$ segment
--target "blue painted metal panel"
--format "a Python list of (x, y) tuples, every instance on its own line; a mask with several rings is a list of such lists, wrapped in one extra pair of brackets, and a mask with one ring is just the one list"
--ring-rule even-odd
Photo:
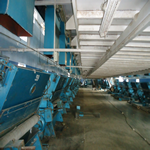
[[(33, 25), (33, 20), (34, 4), (35, 0), (21, 0), (23, 1), (17, 0), (10, 0), (8, 1), (0, 0), (0, 14), (7, 14), (9, 16), (26, 31), (31, 35), (32, 35)], [(22, 34), (22, 31), (17, 31), (21, 33), (18, 34)], [(16, 8), (17, 5), (17, 10)], [(14, 29), (15, 31), (15, 26)]]
[[(34, 99), (43, 95), (43, 92), (45, 88), (45, 84), (46, 85), (50, 75), (48, 74), (43, 73), (39, 72), (34, 73), (34, 71), (32, 70), (28, 70), (20, 68), (18, 68), (18, 70), (14, 79), (12, 83), (11, 87), (7, 96), (7, 100), (4, 105), (3, 108), (3, 109), (19, 104), (29, 100)], [(30, 92), (31, 88), (35, 83), (35, 88), (36, 88), (34, 93), (33, 94)]]
[(25, 68), (17, 68), (14, 66), (9, 65), (10, 63), (6, 64), (12, 67), (10, 68), (13, 68), (9, 70), (5, 70), (6, 74), (4, 79), (3, 77), (4, 82), (5, 83), (1, 84), (0, 91), (1, 102), (3, 101), (3, 103), (1, 103), (0, 121), (0, 136), (4, 133), (6, 132), (17, 124), (21, 122), (33, 114), (37, 109), (41, 100), (41, 98), (43, 95), (44, 90), (48, 80), (49, 80), (50, 74), (39, 72), (34, 72), (33, 70), (29, 70)]
[(0, 0), (0, 14), (6, 14), (7, 8), (7, 6), (8, 0)]
[(146, 79), (142, 78), (144, 79), (139, 79), (140, 83), (142, 83), (146, 82), (146, 83), (150, 82), (150, 78), (144, 78)]
[[(0, 112), (4, 104), (7, 99), (7, 95), (8, 93), (14, 78), (17, 71), (17, 67), (16, 67), (11, 64), (6, 62), (5, 60), (1, 59), (0, 60), (0, 74), (2, 78), (0, 82), (0, 96), (1, 100), (0, 107)], [(13, 70), (9, 69), (12, 68), (13, 68)]]

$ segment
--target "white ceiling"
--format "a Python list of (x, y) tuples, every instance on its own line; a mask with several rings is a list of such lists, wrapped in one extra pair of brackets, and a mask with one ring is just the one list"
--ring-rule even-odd
[[(110, 27), (106, 38), (100, 38), (99, 34), (99, 30), (103, 16), (103, 11), (101, 11), (101, 6), (105, 0), (73, 0), (76, 4), (76, 16), (75, 20), (77, 21), (78, 38), (79, 44), (80, 49), (92, 49), (90, 50), (96, 49), (100, 51), (96, 53), (82, 53), (81, 51), (81, 56), (82, 66), (87, 66), (90, 68), (82, 68), (84, 75), (92, 78), (96, 78), (112, 76), (121, 75), (132, 72), (143, 70), (150, 68), (149, 63), (150, 65), (150, 26), (138, 32), (138, 35), (135, 36), (135, 38), (128, 40), (127, 44), (125, 45), (109, 58), (108, 57), (106, 52), (110, 49), (110, 50), (114, 47), (116, 42), (119, 42), (119, 37), (123, 38), (125, 33), (129, 28), (133, 21), (136, 21), (137, 14), (139, 13), (148, 1), (149, 0), (121, 0), (121, 2), (116, 13), (115, 12), (114, 18)], [(103, 60), (103, 62), (100, 66), (101, 60)], [(93, 68), (89, 67), (95, 67), (93, 72)], [(105, 57), (107, 58), (105, 62)]]

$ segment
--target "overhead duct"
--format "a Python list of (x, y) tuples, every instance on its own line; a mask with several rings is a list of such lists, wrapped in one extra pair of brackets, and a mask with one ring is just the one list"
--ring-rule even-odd
[(33, 20), (34, 4), (34, 0), (1, 0), (0, 3), (0, 25), (1, 25), (7, 29), (14, 34), (18, 36), (32, 36), (33, 24)]

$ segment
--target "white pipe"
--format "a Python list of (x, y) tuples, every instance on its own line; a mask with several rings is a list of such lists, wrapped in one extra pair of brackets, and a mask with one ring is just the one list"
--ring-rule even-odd
[(12, 130), (1, 138), (0, 139), (0, 148), (2, 148), (11, 141), (14, 140), (18, 140), (27, 132), (39, 121), (40, 117), (41, 116), (35, 115), (31, 117), (23, 123), (18, 126), (18, 127)]

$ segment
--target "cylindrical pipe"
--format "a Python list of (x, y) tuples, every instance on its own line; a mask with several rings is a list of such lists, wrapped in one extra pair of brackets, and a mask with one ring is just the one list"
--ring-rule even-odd
[(31, 117), (23, 123), (21, 124), (16, 128), (12, 130), (1, 138), (0, 139), (0, 148), (2, 148), (11, 141), (13, 140), (17, 140), (19, 139), (27, 132), (39, 121), (40, 117), (37, 115), (35, 115)]

